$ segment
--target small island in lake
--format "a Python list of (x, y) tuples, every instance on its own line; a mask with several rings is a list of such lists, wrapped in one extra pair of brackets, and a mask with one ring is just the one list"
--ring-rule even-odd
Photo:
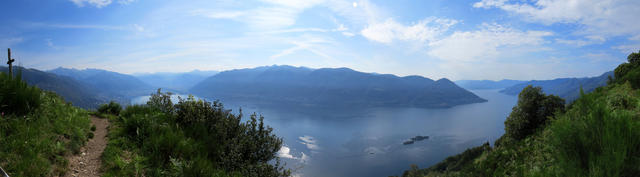
[(403, 142), (403, 145), (407, 145), (412, 144), (416, 141), (421, 141), (429, 138), (429, 136), (414, 136), (416, 137), (412, 137), (410, 140)]

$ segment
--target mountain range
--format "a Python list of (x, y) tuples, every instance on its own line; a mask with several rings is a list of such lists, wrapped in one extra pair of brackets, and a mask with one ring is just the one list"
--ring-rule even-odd
[(200, 82), (209, 77), (218, 73), (217, 71), (207, 71), (193, 70), (193, 71), (181, 73), (160, 72), (156, 73), (138, 73), (132, 75), (145, 83), (154, 87), (155, 88), (161, 88), (165, 90), (175, 91), (180, 92), (185, 92), (196, 84)]
[(85, 69), (81, 70), (75, 69), (63, 68), (59, 67), (48, 72), (73, 78), (89, 86), (96, 88), (101, 93), (113, 98), (117, 98), (117, 100), (126, 100), (130, 97), (149, 94), (153, 92), (155, 88), (130, 75), (109, 71), (97, 69)]
[[(551, 80), (534, 80), (530, 81), (508, 80), (493, 81), (487, 80), (461, 80), (454, 83), (447, 79), (434, 80), (419, 76), (411, 76), (399, 77), (395, 75), (359, 72), (348, 68), (327, 68), (313, 69), (304, 67), (282, 66), (275, 65), (246, 69), (238, 69), (220, 72), (210, 71), (194, 71), (182, 73), (148, 73), (131, 75), (97, 69), (80, 69), (58, 68), (46, 72), (18, 67), (15, 68), (22, 71), (22, 76), (29, 84), (36, 85), (42, 89), (56, 92), (74, 105), (85, 108), (94, 108), (103, 103), (113, 100), (126, 104), (134, 97), (148, 95), (159, 88), (180, 93), (192, 93), (204, 98), (226, 100), (243, 100), (267, 104), (291, 104), (313, 106), (338, 106), (342, 107), (359, 106), (403, 106), (433, 108), (438, 108), (487, 101), (464, 89), (494, 89), (505, 88), (499, 92), (516, 96), (526, 85), (541, 86), (545, 93), (558, 95), (570, 102), (579, 96), (579, 92), (581, 85), (585, 93), (606, 84), (608, 76), (613, 76), (611, 71), (597, 77), (585, 78), (563, 78)], [(6, 72), (7, 67), (0, 67), (0, 71)]]
[(516, 95), (522, 91), (522, 89), (529, 85), (541, 87), (543, 91), (547, 94), (551, 94), (559, 96), (563, 98), (568, 102), (571, 102), (576, 99), (580, 96), (580, 90), (581, 86), (585, 93), (588, 93), (592, 91), (596, 88), (607, 84), (608, 77), (613, 77), (613, 71), (610, 71), (596, 77), (574, 78), (561, 78), (550, 80), (534, 80), (525, 82), (508, 87), (499, 92), (504, 93), (510, 95)]
[[(56, 93), (64, 98), (67, 102), (71, 102), (73, 105), (84, 108), (94, 108), (98, 105), (109, 100), (107, 96), (100, 96), (98, 89), (89, 85), (82, 83), (74, 78), (41, 71), (35, 69), (31, 69), (15, 66), (13, 68), (14, 76), (17, 76), (17, 73), (21, 73), (21, 78), (30, 85), (34, 85), (44, 90), (56, 92)], [(0, 72), (8, 72), (8, 67), (0, 67)]]
[(475, 103), (487, 101), (464, 89), (447, 79), (433, 80), (419, 76), (412, 76), (400, 77), (388, 74), (377, 74), (360, 72), (347, 68), (329, 68), (313, 69), (304, 67), (282, 66), (275, 65), (248, 69), (239, 69), (221, 72), (204, 80), (193, 87), (190, 92), (202, 97), (209, 98), (239, 100), (250, 100), (269, 104), (276, 103), (316, 106), (333, 106), (346, 107), (369, 106), (407, 106), (433, 108), (450, 107), (463, 104)]

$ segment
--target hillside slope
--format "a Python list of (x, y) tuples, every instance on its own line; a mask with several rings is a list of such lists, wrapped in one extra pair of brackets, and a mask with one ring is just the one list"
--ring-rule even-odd
[(598, 87), (605, 86), (609, 76), (613, 77), (613, 70), (596, 77), (576, 78), (562, 78), (550, 80), (534, 80), (518, 84), (504, 89), (499, 92), (511, 95), (517, 95), (524, 88), (529, 85), (541, 87), (545, 93), (550, 94), (557, 95), (563, 98), (568, 102), (571, 102), (579, 97), (581, 87), (587, 93), (592, 91)]
[(5, 73), (0, 73), (0, 121), (0, 166), (11, 176), (63, 176), (68, 170), (66, 156), (77, 153), (90, 136), (90, 121), (87, 111), (74, 107), (52, 92), (45, 92), (10, 79)]
[[(558, 176), (605, 176), (609, 177), (622, 176), (637, 176), (640, 172), (640, 113), (640, 53), (632, 53), (629, 57), (629, 63), (624, 63), (617, 67), (614, 72), (615, 78), (605, 86), (597, 88), (592, 92), (587, 94), (581, 93), (578, 99), (566, 107), (566, 111), (556, 111), (553, 116), (535, 116), (538, 112), (547, 110), (548, 103), (544, 100), (536, 99), (530, 93), (533, 87), (527, 87), (520, 93), (518, 104), (505, 122), (505, 134), (491, 147), (488, 142), (484, 145), (468, 149), (460, 154), (452, 156), (437, 164), (425, 169), (420, 169), (416, 166), (412, 166), (411, 170), (405, 171), (403, 176)], [(523, 136), (517, 137), (514, 130), (530, 130)], [(532, 127), (523, 125), (529, 125), (536, 120), (541, 121)]]
[[(22, 79), (26, 81), (30, 85), (35, 85), (41, 89), (54, 92), (63, 97), (65, 101), (69, 102), (76, 106), (84, 108), (96, 108), (100, 104), (108, 100), (107, 97), (99, 95), (97, 89), (82, 83), (70, 77), (62, 76), (41, 71), (34, 69), (30, 69), (14, 66), (14, 75), (17, 75), (17, 72), (22, 72)], [(8, 72), (8, 67), (0, 67), (0, 72)]]
[(449, 107), (457, 105), (487, 101), (458, 86), (447, 79), (441, 79), (437, 81), (418, 76), (399, 77), (387, 74), (374, 74), (355, 71), (348, 68), (329, 68), (313, 69), (301, 67), (283, 66), (269, 66), (249, 69), (244, 69), (225, 71), (208, 78), (191, 89), (192, 93), (208, 98), (235, 100), (249, 100), (269, 103), (296, 104), (316, 106), (404, 106), (427, 107)]
[(149, 93), (153, 93), (154, 89), (153, 87), (145, 83), (133, 76), (105, 70), (95, 69), (86, 69), (82, 70), (63, 68), (62, 67), (47, 71), (59, 75), (60, 75), (74, 78), (87, 85), (97, 89), (97, 91), (112, 99), (120, 101), (128, 102), (128, 99), (135, 96), (148, 95)]

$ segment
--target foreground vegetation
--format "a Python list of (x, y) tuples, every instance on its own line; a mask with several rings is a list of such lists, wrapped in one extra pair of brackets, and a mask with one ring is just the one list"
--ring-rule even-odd
[(21, 76), (11, 77), (7, 74), (0, 72), (0, 165), (10, 176), (62, 176), (67, 170), (68, 161), (64, 157), (73, 153), (78, 153), (80, 149), (86, 142), (90, 133), (90, 120), (87, 111), (73, 107), (70, 103), (65, 103), (63, 99), (54, 93), (42, 91), (35, 87), (29, 86), (21, 80)]
[(139, 105), (129, 106), (116, 117), (112, 117), (109, 135), (109, 142), (103, 155), (104, 176), (290, 176), (289, 170), (284, 169), (275, 155), (282, 145), (282, 140), (274, 135), (271, 128), (264, 125), (263, 118), (252, 114), (246, 122), (242, 122), (243, 114), (234, 115), (227, 110), (218, 102), (207, 102), (190, 97), (186, 99), (181, 99), (176, 105), (171, 102), (169, 93), (162, 93), (159, 89), (150, 99), (146, 105)]
[[(289, 176), (290, 172), (281, 165), (276, 155), (283, 141), (272, 133), (272, 128), (264, 125), (262, 116), (252, 115), (243, 122), (242, 113), (236, 115), (227, 110), (218, 102), (207, 102), (190, 97), (173, 104), (168, 93), (157, 92), (146, 105), (129, 106), (123, 110), (121, 106), (114, 102), (102, 105), (97, 111), (91, 113), (109, 118), (112, 123), (109, 134), (109, 142), (102, 156), (104, 176)], [(19, 74), (15, 78), (0, 72), (0, 166), (12, 176), (63, 176), (68, 170), (68, 161), (65, 157), (78, 153), (87, 140), (93, 136), (92, 131), (96, 128), (90, 126), (89, 111), (74, 107), (52, 92), (43, 91), (22, 81)]]
[(420, 169), (414, 166), (402, 176), (609, 176), (638, 176), (640, 172), (640, 127), (640, 70), (640, 53), (632, 53), (628, 58), (628, 63), (621, 64), (614, 72), (616, 78), (611, 78), (607, 86), (598, 88), (594, 92), (587, 94), (581, 93), (580, 98), (565, 107), (558, 104), (558, 98), (554, 96), (544, 95), (539, 88), (527, 87), (520, 93), (518, 103), (511, 114), (505, 122), (505, 134), (495, 142), (493, 148), (487, 143), (482, 146), (471, 148), (460, 154), (450, 157), (439, 163), (427, 169)]

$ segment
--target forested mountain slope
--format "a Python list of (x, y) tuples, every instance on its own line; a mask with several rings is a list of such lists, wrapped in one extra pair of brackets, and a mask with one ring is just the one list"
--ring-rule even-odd
[(365, 73), (352, 70), (348, 68), (329, 68), (313, 69), (302, 67), (294, 67), (286, 66), (272, 66), (225, 71), (210, 77), (193, 87), (190, 91), (195, 94), (206, 98), (223, 99), (243, 99), (273, 103), (310, 105), (315, 106), (404, 106), (427, 107), (449, 107), (459, 105), (487, 101), (464, 89), (447, 79), (433, 80), (418, 76), (398, 77), (394, 75)]

